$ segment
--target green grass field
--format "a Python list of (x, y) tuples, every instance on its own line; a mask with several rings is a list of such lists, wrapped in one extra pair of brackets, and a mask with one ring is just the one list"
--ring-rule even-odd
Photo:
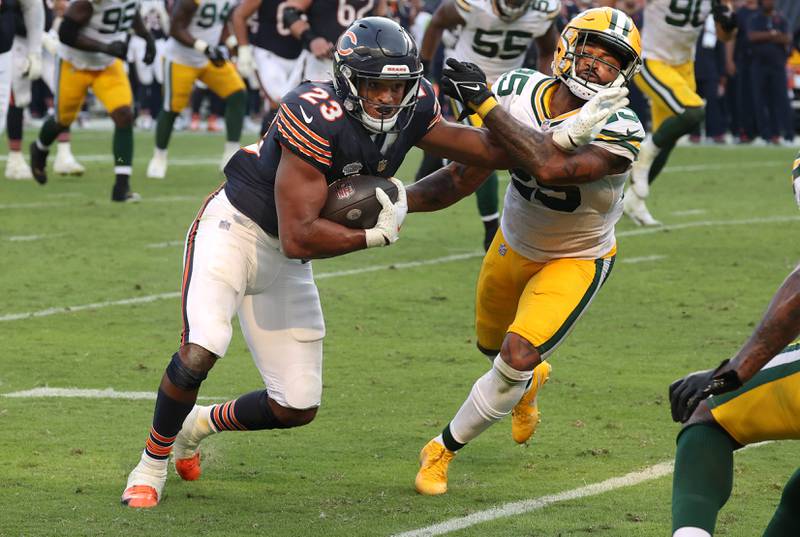
[[(793, 148), (679, 148), (652, 192), (650, 210), (668, 225), (658, 230), (640, 230), (624, 219), (618, 226), (619, 254), (612, 278), (564, 345), (552, 356), (553, 376), (540, 397), (543, 421), (530, 446), (514, 445), (508, 420), (495, 426), (461, 452), (450, 468), (450, 493), (434, 498), (417, 496), (413, 488), (418, 450), (447, 423), (488, 361), (474, 347), (473, 322), (474, 287), (479, 268), (482, 230), (472, 198), (440, 214), (410, 216), (396, 246), (314, 263), (327, 323), (323, 406), (313, 424), (296, 430), (219, 434), (204, 443), (204, 478), (187, 484), (171, 472), (160, 507), (137, 512), (118, 504), (127, 474), (139, 458), (152, 415), (153, 400), (124, 398), (10, 397), (6, 395), (39, 387), (154, 392), (171, 354), (176, 350), (181, 326), (178, 298), (183, 237), (205, 195), (223, 180), (212, 162), (221, 154), (222, 137), (177, 134), (169, 153), (181, 164), (172, 166), (165, 182), (143, 178), (152, 145), (151, 134), (137, 134), (133, 186), (145, 198), (141, 204), (120, 206), (109, 202), (112, 179), (109, 133), (78, 131), (73, 138), (76, 156), (96, 155), (85, 177), (52, 177), (48, 185), (0, 180), (0, 395), (0, 536), (158, 535), (385, 536), (415, 530), (513, 502), (556, 495), (672, 461), (677, 426), (671, 422), (666, 394), (668, 383), (691, 370), (709, 367), (736, 351), (761, 316), (772, 293), (796, 263), (800, 215), (792, 199), (788, 176)], [(623, 480), (605, 493), (560, 502), (450, 532), (454, 536), (667, 536), (670, 528), (671, 473), (664, 471), (637, 484)], [(734, 494), (720, 517), (717, 535), (753, 537), (766, 526), (785, 481), (797, 466), (796, 445), (785, 442), (752, 448), (737, 455)], [(200, 394), (221, 401), (262, 386), (237, 327), (231, 348), (204, 384)], [(410, 181), (420, 155), (411, 154), (402, 173)]]

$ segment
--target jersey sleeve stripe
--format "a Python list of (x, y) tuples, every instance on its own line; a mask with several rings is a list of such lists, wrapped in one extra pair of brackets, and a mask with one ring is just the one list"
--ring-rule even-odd
[(798, 156), (798, 158), (793, 162), (793, 166), (792, 175), (793, 179), (797, 179), (800, 175), (800, 156)]
[(323, 149), (321, 149), (314, 145), (309, 139), (299, 132), (288, 122), (279, 116), (278, 119), (279, 126), (283, 127), (282, 133), (288, 132), (294, 140), (323, 157), (332, 158), (332, 153)]
[(278, 129), (283, 135), (283, 141), (294, 146), (295, 149), (305, 155), (312, 158), (318, 162), (326, 166), (326, 167), (330, 167), (332, 163), (329, 159), (325, 159), (318, 156), (309, 151), (303, 147), (299, 145), (291, 137), (287, 136), (281, 125), (279, 123)]
[(427, 128), (427, 131), (429, 131), (438, 123), (442, 120), (442, 114), (439, 112), (437, 112), (436, 116), (432, 119)]
[(616, 145), (623, 147), (629, 151), (635, 156), (638, 155), (639, 151), (640, 144), (637, 142), (629, 142), (622, 140), (606, 137), (599, 135), (595, 140), (599, 142)]
[(324, 147), (331, 147), (328, 141), (318, 135), (310, 129), (307, 128), (289, 109), (285, 104), (281, 104), (281, 109), (288, 118), (298, 127), (311, 137), (315, 141)]

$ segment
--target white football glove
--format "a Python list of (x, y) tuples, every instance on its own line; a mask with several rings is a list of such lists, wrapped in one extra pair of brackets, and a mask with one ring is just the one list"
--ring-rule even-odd
[(386, 246), (391, 244), (397, 241), (399, 237), (399, 231), (408, 210), (405, 189), (401, 181), (395, 178), (389, 178), (398, 187), (398, 201), (393, 204), (387, 194), (381, 188), (376, 188), (376, 197), (381, 204), (383, 208), (379, 214), (375, 227), (365, 230), (366, 238), (366, 243), (368, 248)]
[(243, 79), (250, 79), (255, 73), (256, 66), (254, 60), (252, 52), (252, 45), (239, 45), (237, 53), (237, 57), (236, 66)]
[(24, 75), (31, 80), (35, 80), (41, 78), (42, 72), (42, 61), (41, 54), (32, 52), (27, 56), (28, 62), (28, 66)]
[(553, 132), (553, 142), (566, 151), (573, 151), (578, 147), (590, 143), (602, 129), (609, 117), (629, 103), (627, 87), (609, 88), (598, 91), (596, 95), (584, 104), (578, 114), (573, 116), (567, 120), (562, 128)]
[(57, 36), (49, 32), (45, 32), (42, 37), (42, 43), (43, 49), (47, 51), (50, 55), (56, 55), (58, 49), (59, 39)]

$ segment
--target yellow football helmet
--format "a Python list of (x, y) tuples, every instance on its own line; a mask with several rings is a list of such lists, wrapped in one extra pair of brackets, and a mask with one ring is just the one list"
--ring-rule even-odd
[[(564, 82), (575, 96), (587, 100), (594, 96), (599, 90), (610, 87), (619, 87), (628, 83), (639, 70), (641, 65), (641, 38), (638, 30), (630, 17), (622, 11), (607, 7), (586, 10), (575, 17), (567, 24), (561, 34), (554, 57), (552, 66), (553, 74)], [(600, 45), (619, 59), (621, 64), (617, 78), (606, 85), (590, 82), (578, 76), (576, 72), (576, 58), (583, 56), (589, 56), (595, 61), (609, 64), (600, 58), (582, 53), (587, 43)]]

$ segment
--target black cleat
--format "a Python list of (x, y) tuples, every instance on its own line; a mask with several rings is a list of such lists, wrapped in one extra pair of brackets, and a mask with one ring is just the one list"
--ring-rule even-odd
[(30, 144), (29, 148), (31, 165), (31, 169), (35, 180), (42, 185), (46, 184), (47, 180), (47, 173), (46, 168), (49, 151), (39, 149), (36, 140)]
[(141, 197), (138, 193), (127, 190), (123, 191), (115, 187), (112, 193), (111, 200), (115, 202), (120, 202), (135, 203), (141, 201)]

